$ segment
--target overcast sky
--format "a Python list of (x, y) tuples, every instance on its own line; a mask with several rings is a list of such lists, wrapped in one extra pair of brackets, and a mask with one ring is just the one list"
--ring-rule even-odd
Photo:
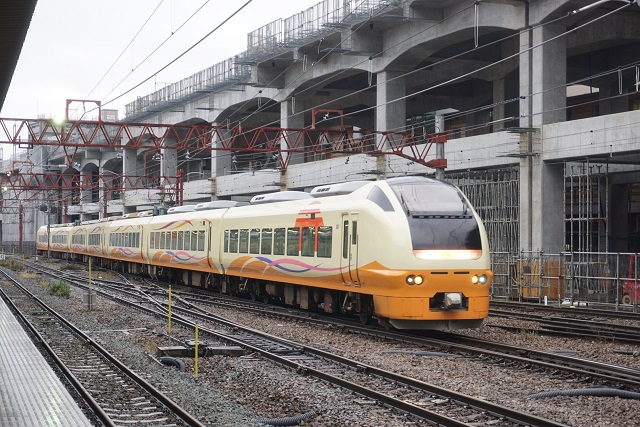
[[(0, 117), (27, 119), (42, 117), (64, 117), (66, 99), (100, 100), (104, 103), (117, 97), (151, 76), (189, 48), (228, 18), (248, 0), (111, 0), (107, 1), (87, 0), (38, 0), (37, 4)], [(169, 83), (173, 83), (246, 50), (248, 33), (280, 18), (286, 18), (317, 4), (320, 0), (253, 0), (242, 10), (195, 48), (172, 65), (135, 90), (103, 108), (119, 110), (119, 119), (124, 117), (124, 106), (138, 97), (147, 95)], [(70, 118), (76, 119), (83, 114), (81, 102), (70, 105)], [(202, 9), (181, 28), (180, 26), (203, 5)], [(162, 42), (166, 42), (152, 56), (145, 60)], [(86, 104), (87, 110), (96, 104)]]

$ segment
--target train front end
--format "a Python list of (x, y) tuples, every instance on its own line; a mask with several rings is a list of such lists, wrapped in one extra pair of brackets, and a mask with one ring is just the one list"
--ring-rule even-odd
[(479, 327), (488, 315), (490, 288), (492, 276), (487, 235), (481, 220), (465, 196), (454, 185), (427, 178), (406, 177), (393, 179), (387, 181), (400, 209), (394, 209), (390, 232), (393, 238), (388, 247), (389, 270), (385, 272), (385, 290), (374, 295), (375, 312), (382, 323), (388, 322), (392, 326), (399, 329), (419, 329), (448, 330)]

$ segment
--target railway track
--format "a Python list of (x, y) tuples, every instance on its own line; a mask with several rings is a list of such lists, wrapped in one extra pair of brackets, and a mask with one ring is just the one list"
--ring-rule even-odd
[(578, 375), (588, 382), (596, 384), (605, 384), (615, 387), (623, 387), (635, 390), (640, 389), (640, 370), (588, 360), (547, 351), (537, 351), (473, 338), (459, 334), (439, 332), (405, 332), (385, 329), (373, 326), (362, 327), (356, 323), (317, 314), (301, 313), (292, 309), (282, 308), (225, 297), (192, 295), (188, 294), (183, 298), (191, 304), (211, 304), (230, 309), (238, 309), (253, 312), (257, 314), (303, 322), (311, 322), (323, 325), (332, 325), (356, 333), (388, 340), (393, 340), (416, 346), (415, 350), (443, 351), (458, 354), (468, 354), (501, 363), (517, 364), (528, 369), (535, 367), (554, 372), (561, 372), (573, 376)]
[(14, 279), (2, 272), (7, 279), (12, 282), (12, 286), (3, 286), (0, 291), (16, 314), (37, 338), (39, 345), (45, 349), (58, 368), (91, 409), (97, 419), (106, 426), (139, 426), (160, 425), (183, 426), (203, 426), (200, 422), (122, 363), (92, 339), (45, 304)]
[[(210, 314), (194, 305), (213, 304), (231, 309), (250, 311), (266, 316), (291, 319), (299, 321), (329, 324), (361, 334), (399, 341), (415, 345), (417, 349), (447, 350), (456, 354), (465, 353), (478, 356), (490, 363), (505, 364), (511, 368), (519, 366), (527, 369), (538, 368), (550, 373), (562, 372), (569, 378), (578, 376), (595, 385), (637, 390), (640, 386), (640, 372), (636, 370), (547, 352), (522, 349), (451, 334), (437, 334), (433, 336), (420, 336), (368, 327), (364, 328), (355, 323), (295, 310), (217, 295), (205, 295), (177, 292), (174, 288), (174, 295), (179, 304), (173, 306), (174, 320), (184, 322), (185, 326), (193, 327), (194, 320), (218, 323), (227, 319), (207, 318)], [(301, 373), (314, 376), (348, 389), (373, 401), (407, 412), (406, 404), (423, 409), (433, 406), (455, 405), (446, 409), (448, 414), (457, 412), (457, 408), (472, 405), (463, 399), (456, 403), (453, 397), (417, 385), (407, 384), (407, 379), (388, 376), (384, 383), (371, 387), (371, 391), (351, 387), (350, 382), (366, 388), (366, 383), (355, 374), (380, 377), (379, 372), (375, 368), (352, 361), (341, 361), (342, 365), (324, 367), (319, 361), (331, 360), (332, 356), (323, 354), (313, 355), (313, 349), (293, 343), (279, 341), (262, 343), (262, 339), (252, 338), (234, 333), (222, 333), (217, 325), (212, 331), (207, 328), (200, 331), (212, 333), (219, 340), (224, 340), (240, 345)], [(166, 291), (152, 284), (127, 284), (125, 278), (113, 283), (99, 285), (127, 296), (127, 303), (160, 316), (166, 316)], [(462, 414), (462, 420), (481, 418), (479, 425), (497, 423), (496, 425), (528, 425), (495, 411), (496, 419), (487, 419), (477, 413)], [(386, 399), (387, 395), (398, 396), (397, 392), (387, 390), (385, 383), (401, 384), (400, 389), (415, 391), (415, 398), (408, 394), (399, 399), (400, 405)], [(224, 325), (225, 330), (237, 332), (242, 326), (231, 322)], [(332, 378), (335, 372), (343, 373), (344, 377)], [(538, 420), (529, 425), (547, 425)], [(484, 412), (491, 413), (487, 408)]]
[[(414, 345), (417, 351), (425, 349), (461, 353), (477, 356), (496, 363), (505, 363), (516, 364), (527, 369), (534, 367), (553, 372), (562, 372), (567, 375), (582, 377), (585, 382), (600, 385), (604, 384), (612, 387), (629, 389), (635, 391), (640, 390), (640, 370), (549, 352), (527, 349), (476, 339), (462, 335), (449, 333), (410, 333), (393, 330), (388, 330), (372, 325), (365, 327), (345, 319), (276, 306), (223, 295), (213, 295), (187, 292), (184, 297), (184, 302), (192, 306), (196, 304), (211, 304), (230, 309), (249, 311), (266, 316), (319, 324), (336, 326), (351, 332)], [(120, 281), (106, 284), (112, 289), (118, 290), (130, 301), (140, 300), (139, 293), (129, 291), (133, 285), (122, 284), (128, 280), (123, 276)], [(154, 295), (162, 299), (166, 298), (166, 292), (158, 287), (135, 285), (138, 289), (146, 288), (145, 298)], [(154, 310), (166, 311), (159, 302), (149, 303), (147, 299), (146, 306), (152, 305)]]
[[(250, 351), (276, 363), (288, 367), (301, 375), (311, 376), (346, 389), (371, 402), (401, 413), (411, 415), (419, 419), (442, 426), (562, 426), (563, 424), (452, 391), (372, 366), (319, 349), (307, 346), (258, 331), (212, 314), (176, 296), (171, 308), (173, 321), (193, 329), (196, 322), (202, 337), (214, 337), (218, 340), (241, 346)], [(140, 310), (166, 317), (167, 293), (149, 288), (141, 290), (142, 286), (137, 286), (135, 290), (122, 289), (120, 285), (108, 284), (111, 298), (120, 299), (113, 292), (126, 293), (126, 303)], [(96, 282), (102, 293), (107, 288)]]
[[(539, 323), (539, 328), (535, 328), (535, 333), (542, 335), (550, 335), (576, 338), (597, 339), (611, 341), (633, 345), (640, 345), (640, 327), (626, 325), (607, 323), (603, 322), (602, 319), (598, 320), (594, 317), (589, 319), (570, 317), (550, 316), (534, 314), (530, 312), (519, 312), (491, 309), (490, 316), (531, 321)], [(517, 331), (523, 328), (504, 326), (492, 326)]]
[(602, 304), (598, 306), (594, 305), (574, 305), (564, 306), (556, 304), (552, 304), (546, 305), (538, 303), (522, 302), (498, 301), (493, 300), (490, 304), (490, 309), (507, 309), (521, 311), (525, 311), (531, 313), (551, 313), (564, 316), (589, 316), (593, 317), (614, 319), (618, 320), (623, 319), (627, 320), (640, 321), (640, 314), (638, 306), (615, 305), (611, 304), (606, 305)]
[(178, 297), (178, 304), (172, 307), (175, 318), (190, 325), (193, 317), (205, 323), (199, 326), (200, 330), (215, 337), (249, 349), (263, 357), (290, 368), (303, 375), (313, 376), (327, 382), (341, 387), (388, 407), (443, 426), (481, 425), (504, 426), (558, 426), (562, 424), (455, 392), (385, 370), (371, 366), (322, 350), (287, 340), (255, 330), (207, 312), (189, 303), (181, 304)]

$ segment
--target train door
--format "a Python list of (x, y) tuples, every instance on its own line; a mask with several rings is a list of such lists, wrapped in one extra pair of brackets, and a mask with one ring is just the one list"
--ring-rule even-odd
[(360, 286), (360, 281), (358, 275), (358, 213), (344, 213), (342, 216), (342, 243), (341, 266), (342, 277), (344, 283), (349, 285)]

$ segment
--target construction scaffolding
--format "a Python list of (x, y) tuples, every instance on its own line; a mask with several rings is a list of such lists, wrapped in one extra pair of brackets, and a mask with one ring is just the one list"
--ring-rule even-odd
[(587, 161), (582, 163), (566, 163), (564, 168), (565, 186), (564, 208), (565, 212), (565, 243), (567, 252), (609, 252), (608, 224), (609, 212), (609, 193), (608, 166), (600, 164), (591, 164)]
[(483, 221), (487, 232), (491, 254), (491, 261), (494, 278), (492, 285), (492, 297), (508, 297), (510, 290), (510, 267), (513, 263), (512, 257), (519, 252), (519, 211), (520, 197), (519, 172), (517, 168), (508, 169), (473, 171), (446, 175), (446, 179), (460, 188), (467, 196)]

